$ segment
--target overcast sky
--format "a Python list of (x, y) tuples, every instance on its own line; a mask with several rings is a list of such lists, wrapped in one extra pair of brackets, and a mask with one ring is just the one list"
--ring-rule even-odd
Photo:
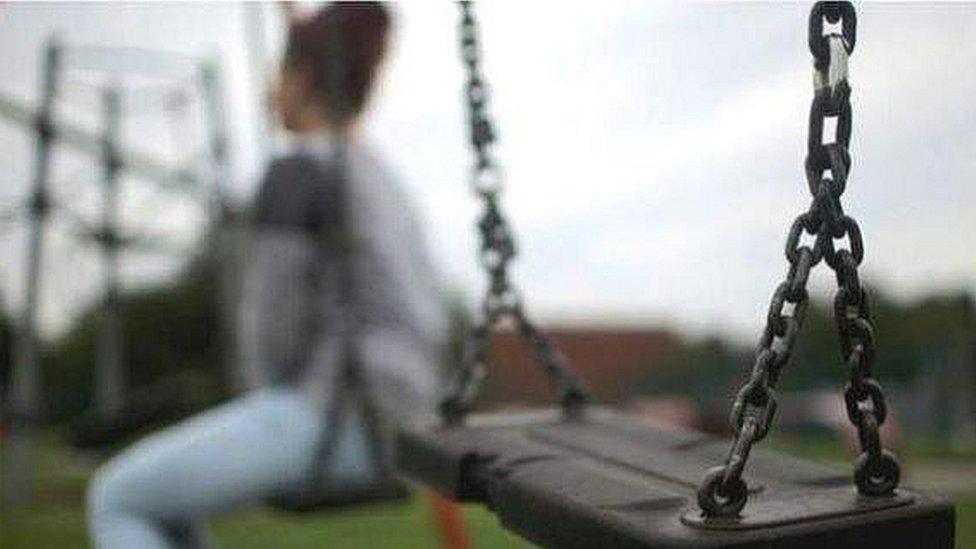
[[(501, 137), (498, 154), (507, 175), (506, 201), (522, 250), (515, 274), (536, 314), (548, 321), (666, 324), (695, 335), (722, 331), (750, 341), (759, 333), (771, 291), (786, 272), (783, 245), (789, 222), (810, 203), (802, 171), (812, 76), (806, 41), (807, 4), (643, 3), (639, 2), (565, 3), (491, 2), (479, 6), (492, 111)], [(844, 206), (861, 224), (867, 250), (863, 271), (867, 280), (907, 300), (934, 291), (976, 288), (976, 4), (859, 4), (858, 40), (851, 62), (854, 113), (853, 164)], [(395, 51), (365, 128), (369, 140), (399, 172), (425, 222), (434, 256), (450, 286), (471, 295), (482, 287), (474, 262), (474, 203), (465, 178), (470, 161), (463, 125), (460, 65), (456, 51), (456, 13), (451, 5), (418, 2), (399, 5)], [(42, 38), (57, 29), (69, 44), (135, 45), (195, 55), (219, 55), (228, 83), (236, 193), (245, 200), (263, 161), (255, 123), (259, 102), (247, 55), (245, 11), (240, 4), (64, 5), (5, 4), (0, 9), (0, 92), (32, 103), (37, 99)], [(54, 235), (43, 319), (53, 330), (97, 292), (98, 256)], [(204, 216), (187, 200), (168, 199), (127, 178), (127, 223), (153, 225), (188, 241)], [(31, 162), (31, 141), (23, 130), (0, 120), (0, 205), (14, 204), (24, 196)], [(127, 122), (126, 145), (175, 157), (199, 137), (190, 121), (174, 130), (165, 117), (148, 113)], [(59, 152), (56, 168), (82, 211), (97, 207), (98, 173), (83, 159)], [(24, 230), (7, 228), (0, 235), (4, 300), (16, 308), (22, 279)], [(126, 266), (130, 285), (167, 276), (179, 263), (142, 258)], [(65, 92), (81, 122), (98, 103), (82, 85)], [(267, 66), (272, 66), (281, 27), (272, 8), (266, 10)], [(822, 268), (811, 279), (818, 296), (825, 299), (833, 278)]]

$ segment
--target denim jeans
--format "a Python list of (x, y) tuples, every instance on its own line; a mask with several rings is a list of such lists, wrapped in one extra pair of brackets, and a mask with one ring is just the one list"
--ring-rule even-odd
[[(88, 517), (91, 540), (96, 547), (108, 549), (204, 547), (208, 544), (203, 522), (208, 517), (237, 508), (261, 503), (265, 497), (307, 479), (322, 437), (335, 435), (324, 431), (324, 414), (298, 389), (277, 387), (261, 389), (145, 438), (105, 464), (92, 479), (88, 494)], [(364, 432), (357, 417), (340, 426), (338, 444), (329, 466), (331, 478), (355, 479), (372, 475)]]

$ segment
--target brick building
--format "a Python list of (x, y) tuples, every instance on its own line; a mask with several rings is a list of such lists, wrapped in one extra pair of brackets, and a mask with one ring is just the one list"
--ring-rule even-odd
[[(649, 369), (679, 348), (680, 340), (668, 331), (657, 329), (601, 327), (554, 327), (545, 328), (550, 336), (559, 346), (573, 370), (582, 378), (601, 402), (619, 402), (629, 395), (634, 382), (646, 376)], [(487, 401), (520, 404), (536, 404), (551, 403), (553, 399), (552, 386), (547, 377), (533, 361), (530, 347), (513, 330), (502, 330), (495, 334), (490, 354), (491, 366), (484, 393)]]

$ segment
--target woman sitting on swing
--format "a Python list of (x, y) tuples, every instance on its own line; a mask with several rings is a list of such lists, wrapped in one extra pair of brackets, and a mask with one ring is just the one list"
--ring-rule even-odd
[[(329, 420), (343, 391), (337, 390), (348, 349), (353, 349), (365, 387), (384, 424), (408, 420), (435, 408), (436, 368), (445, 327), (444, 311), (413, 215), (402, 192), (380, 161), (360, 143), (357, 127), (385, 52), (391, 15), (380, 3), (336, 3), (324, 7), (311, 17), (292, 23), (273, 106), (278, 118), (295, 139), (291, 151), (271, 164), (260, 187), (243, 292), (242, 340), (251, 343), (244, 364), (252, 390), (244, 396), (146, 438), (103, 466), (93, 479), (88, 496), (90, 532), (94, 545), (104, 548), (196, 547), (205, 545), (203, 518), (306, 488), (323, 472), (316, 470), (324, 440), (330, 447), (326, 478), (345, 483), (367, 482), (381, 474), (372, 458), (366, 420), (354, 412), (338, 423)], [(345, 245), (324, 245), (328, 233), (342, 234)], [(341, 272), (350, 283), (340, 285)]]

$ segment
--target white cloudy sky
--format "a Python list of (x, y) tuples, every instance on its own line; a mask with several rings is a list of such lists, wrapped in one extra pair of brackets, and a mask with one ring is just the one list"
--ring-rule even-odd
[[(537, 314), (549, 321), (668, 323), (695, 335), (720, 330), (748, 339), (758, 332), (770, 292), (784, 273), (783, 242), (790, 220), (809, 204), (802, 169), (811, 78), (805, 31), (808, 4), (595, 2), (591, 3), (490, 2), (480, 6), (487, 71), (501, 139), (499, 154), (508, 175), (507, 203), (523, 249), (516, 274)], [(859, 4), (859, 38), (851, 63), (855, 124), (852, 152), (855, 161), (845, 202), (866, 233), (866, 278), (906, 299), (933, 291), (964, 288), (976, 292), (976, 27), (976, 4)], [(481, 287), (474, 263), (472, 223), (476, 210), (464, 179), (469, 161), (462, 124), (461, 73), (455, 47), (456, 14), (451, 5), (415, 2), (400, 5), (396, 50), (364, 133), (402, 175), (425, 219), (436, 261), (453, 287), (471, 293)], [(58, 29), (67, 43), (130, 45), (222, 58), (228, 80), (236, 188), (242, 199), (250, 194), (261, 160), (255, 122), (258, 100), (247, 56), (244, 8), (238, 4), (24, 4), (0, 6), (0, 93), (31, 102), (37, 97), (42, 38)], [(44, 311), (45, 325), (56, 328), (97, 291), (98, 258), (54, 235)], [(149, 221), (187, 239), (202, 216), (186, 200), (164, 200), (136, 179), (127, 179), (127, 222)], [(30, 166), (30, 140), (21, 129), (0, 121), (0, 205), (16, 203), (24, 194)], [(97, 206), (97, 176), (82, 159), (59, 153), (57, 169), (81, 211)], [(4, 300), (15, 308), (22, 278), (24, 230), (7, 228), (0, 235)], [(128, 122), (126, 144), (175, 156), (171, 125), (151, 113)], [(174, 262), (138, 258), (126, 266), (131, 284), (166, 276)], [(96, 103), (80, 83), (66, 93), (80, 122)], [(270, 67), (280, 31), (273, 9), (266, 9)], [(811, 284), (824, 296), (833, 278), (820, 271)], [(196, 140), (188, 129), (181, 141)]]

